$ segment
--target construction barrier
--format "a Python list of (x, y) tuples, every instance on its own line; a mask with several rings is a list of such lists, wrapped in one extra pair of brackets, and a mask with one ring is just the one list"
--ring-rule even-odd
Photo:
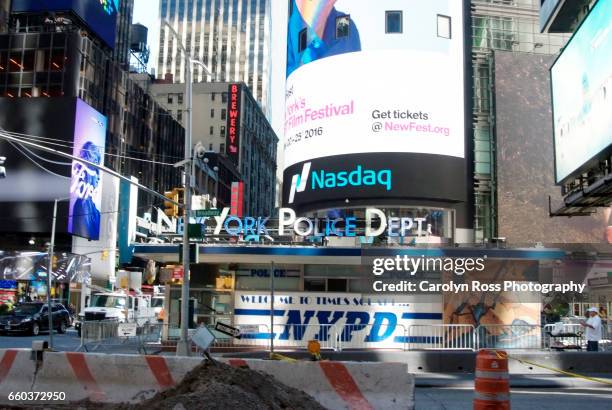
[(321, 362), (244, 359), (225, 358), (222, 360), (235, 367), (247, 367), (270, 374), (287, 385), (304, 391), (313, 397), (326, 408), (333, 409), (414, 409), (414, 389), (415, 383), (414, 376), (407, 373), (406, 365), (399, 363), (371, 363), (319, 361)]
[[(26, 350), (17, 351), (17, 356), (11, 360), (14, 351), (6, 350), (0, 360), (0, 376), (5, 375), (0, 381), (0, 404), (15, 404), (20, 403), (8, 399), (9, 393), (34, 392), (61, 392), (65, 395), (58, 401), (69, 402), (87, 399), (98, 402), (138, 402), (153, 396), (157, 392), (174, 385), (183, 378), (185, 374), (201, 362), (203, 358), (150, 356), (142, 355), (114, 355), (73, 352), (44, 352), (42, 361), (31, 360), (31, 352)], [(33, 402), (21, 400), (22, 404)]]
[(475, 384), (475, 394), (473, 404), (473, 410), (510, 410), (510, 388), (507, 353), (501, 351), (497, 351), (484, 349), (479, 351), (476, 357)]
[(8, 395), (13, 392), (19, 392), (30, 388), (33, 384), (36, 367), (36, 361), (32, 359), (32, 351), (23, 349), (0, 349), (0, 400), (7, 400)]
[[(33, 392), (62, 392), (63, 396), (56, 400), (45, 400), (45, 402), (73, 402), (83, 400), (114, 403), (134, 403), (151, 397), (159, 391), (173, 386), (202, 361), (202, 358), (188, 357), (133, 355), (114, 355), (74, 352), (45, 352), (40, 356), (28, 350), (0, 350), (0, 405), (33, 404), (33, 400), (8, 400), (9, 394)], [(223, 359), (231, 365), (247, 366), (255, 370), (266, 372), (286, 384), (309, 393), (324, 406), (331, 409), (357, 408), (366, 409), (414, 409), (414, 377), (407, 373), (407, 365), (399, 363), (318, 362), (302, 361), (297, 362), (266, 360)]]

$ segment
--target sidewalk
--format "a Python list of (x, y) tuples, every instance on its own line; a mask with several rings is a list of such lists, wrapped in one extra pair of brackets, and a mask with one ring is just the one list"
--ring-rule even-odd
[[(539, 375), (535, 374), (523, 375), (512, 374), (510, 377), (510, 384), (512, 388), (596, 388), (609, 389), (612, 393), (612, 385), (609, 385), (578, 378), (560, 375), (543, 374)], [(438, 373), (417, 373), (415, 376), (415, 383), (416, 387), (442, 388), (473, 388), (474, 384), (474, 374), (470, 373), (436, 374)], [(586, 374), (585, 376), (598, 378), (612, 383), (612, 375), (608, 374)]]

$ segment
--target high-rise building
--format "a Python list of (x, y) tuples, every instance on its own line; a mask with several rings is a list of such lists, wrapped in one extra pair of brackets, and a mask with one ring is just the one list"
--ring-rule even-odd
[(474, 165), (475, 237), (477, 242), (490, 239), (498, 236), (497, 228), (496, 167), (496, 135), (495, 118), (494, 55), (495, 51), (506, 51), (537, 54), (552, 55), (558, 52), (569, 38), (569, 34), (549, 34), (540, 32), (539, 13), (541, 0), (471, 0), (473, 96)]
[[(194, 144), (201, 143), (206, 151), (219, 153), (222, 158), (228, 160), (239, 173), (240, 181), (244, 181), (244, 210), (247, 215), (272, 215), (275, 203), (275, 187), (276, 159), (278, 138), (245, 83), (232, 83), (216, 82), (195, 84), (193, 88), (193, 121), (192, 135)], [(150, 94), (180, 122), (184, 125), (184, 84), (175, 84), (160, 81), (150, 85)], [(219, 187), (218, 195), (221, 201), (227, 203), (226, 199), (229, 195), (229, 185), (224, 188), (222, 183)], [(227, 174), (228, 177), (235, 178), (235, 175)], [(235, 179), (227, 182), (239, 182)]]
[(113, 58), (124, 70), (128, 70), (130, 58), (130, 41), (131, 27), (133, 16), (134, 0), (124, 0), (119, 2), (119, 9), (117, 15), (117, 25), (115, 43), (115, 47), (113, 53)]
[(9, 8), (10, 4), (10, 0), (0, 0), (0, 33), (1, 33), (5, 32), (8, 28)]
[[(169, 22), (180, 36), (183, 43), (194, 58), (203, 62), (209, 67), (216, 81), (235, 82), (243, 82), (247, 84), (253, 96), (267, 114), (270, 108), (270, 29), (271, 25), (270, 16), (271, 0), (160, 0), (160, 19)], [(184, 69), (185, 61), (176, 40), (165, 27), (161, 25), (157, 70), (158, 76), (163, 79), (167, 73), (171, 73), (177, 82), (184, 82)], [(194, 67), (194, 83), (212, 80), (198, 67)]]

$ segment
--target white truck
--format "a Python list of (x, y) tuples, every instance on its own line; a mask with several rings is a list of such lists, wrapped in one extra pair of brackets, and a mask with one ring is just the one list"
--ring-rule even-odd
[(86, 321), (90, 321), (113, 320), (122, 323), (136, 323), (140, 325), (147, 323), (155, 323), (155, 312), (151, 304), (151, 296), (142, 294), (128, 294), (121, 292), (106, 292), (104, 293), (97, 293), (92, 295), (87, 307), (83, 311), (79, 313), (79, 320), (75, 323), (75, 327), (80, 337), (81, 322)]

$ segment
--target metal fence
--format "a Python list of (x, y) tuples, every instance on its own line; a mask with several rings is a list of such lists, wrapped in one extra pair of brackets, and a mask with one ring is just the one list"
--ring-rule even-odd
[(125, 325), (115, 320), (103, 320), (101, 321), (85, 321), (81, 322), (81, 331), (79, 351), (113, 353), (132, 353), (134, 350), (140, 353), (149, 354), (154, 352), (160, 349), (162, 325), (154, 322), (148, 321), (140, 325), (136, 323), (131, 324), (134, 328), (135, 332), (121, 333)]
[(430, 350), (434, 349), (453, 350), (477, 350), (477, 337), (474, 325), (452, 324), (434, 324), (432, 325), (410, 325), (408, 328), (408, 350)]
[(542, 348), (542, 328), (538, 325), (520, 324), (522, 325), (501, 325), (496, 324), (492, 325), (481, 325), (476, 328), (476, 335), (478, 339), (478, 348), (519, 349), (538, 349)]
[[(274, 347), (280, 350), (306, 350), (310, 340), (318, 340), (322, 350), (372, 349), (415, 350), (477, 350), (482, 348), (505, 349), (566, 349), (575, 346), (584, 349), (586, 344), (583, 333), (584, 329), (578, 324), (564, 324), (559, 334), (559, 325), (556, 330), (554, 325), (487, 325), (474, 326), (466, 324), (424, 324), (402, 325), (356, 324), (352, 325), (326, 324), (275, 324), (271, 336), (269, 324), (232, 325), (239, 328), (243, 327), (240, 338), (235, 338), (215, 330), (214, 324), (201, 325), (206, 326), (216, 338), (211, 348), (269, 350), (272, 336)], [(104, 339), (103, 345), (117, 339), (116, 330), (111, 326), (98, 322), (100, 324), (83, 333), (83, 339), (91, 340)], [(180, 327), (165, 325), (148, 325), (156, 330), (142, 330), (144, 334), (166, 335), (164, 341), (178, 341), (180, 334)], [(605, 327), (604, 338), (600, 344), (600, 351), (611, 347), (609, 329)], [(189, 329), (190, 338), (198, 329)]]

